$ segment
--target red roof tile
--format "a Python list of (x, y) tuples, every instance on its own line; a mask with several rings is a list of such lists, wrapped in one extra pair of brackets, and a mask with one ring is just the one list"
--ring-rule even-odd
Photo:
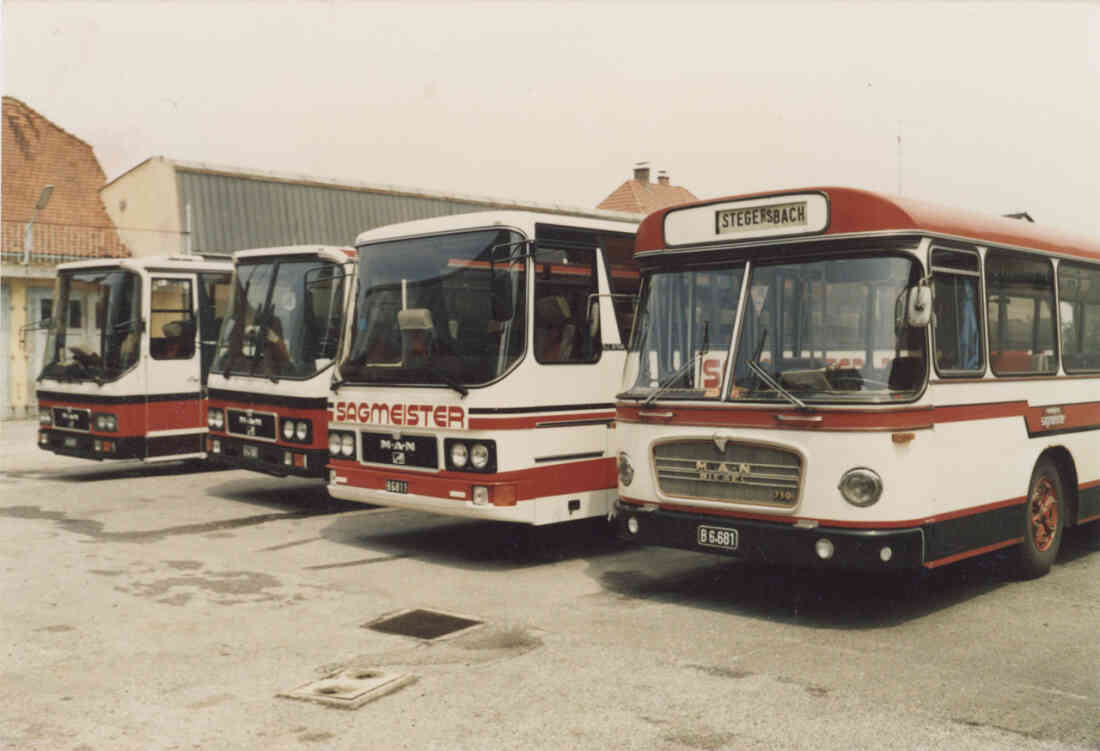
[(51, 183), (55, 187), (47, 207), (38, 213), (34, 227), (33, 256), (96, 257), (130, 256), (105, 208), (98, 191), (107, 180), (90, 145), (62, 129), (18, 99), (4, 96), (2, 102), (3, 131), (2, 146), (2, 251), (6, 254), (22, 254), (26, 221), (30, 219), (43, 187)]
[(685, 188), (662, 183), (655, 183), (633, 179), (626, 181), (596, 206), (600, 209), (646, 214), (661, 208), (697, 200), (696, 196)]

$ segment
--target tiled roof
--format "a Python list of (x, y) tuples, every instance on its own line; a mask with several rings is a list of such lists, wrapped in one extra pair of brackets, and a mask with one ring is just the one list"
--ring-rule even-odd
[(596, 208), (601, 209), (646, 214), (661, 208), (697, 200), (696, 196), (683, 187), (660, 183), (655, 183), (633, 179), (626, 181), (599, 204)]
[(22, 256), (26, 221), (30, 220), (43, 187), (52, 183), (54, 190), (46, 208), (39, 212), (35, 220), (32, 259), (38, 261), (90, 257), (130, 256), (100, 198), (99, 189), (107, 181), (90, 145), (62, 129), (18, 99), (4, 96), (2, 102), (3, 131), (2, 146), (2, 250), (7, 260)]

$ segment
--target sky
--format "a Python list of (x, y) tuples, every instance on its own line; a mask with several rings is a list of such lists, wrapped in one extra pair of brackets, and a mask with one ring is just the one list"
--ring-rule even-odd
[(3, 89), (92, 146), (110, 180), (151, 156), (327, 178), (591, 208), (622, 183), (642, 159), (701, 198), (829, 184), (865, 188), (991, 213), (1028, 211), (1038, 223), (1100, 239), (1100, 3), (909, 3), (591, 2), (402, 3), (324, 2), (3, 0)]

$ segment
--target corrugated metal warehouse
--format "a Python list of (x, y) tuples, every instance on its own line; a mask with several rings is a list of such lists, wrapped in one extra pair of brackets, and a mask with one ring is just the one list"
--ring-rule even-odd
[(282, 174), (176, 161), (154, 156), (106, 185), (100, 193), (128, 248), (137, 256), (193, 252), (211, 255), (228, 255), (240, 249), (305, 244), (351, 245), (361, 231), (408, 220), (501, 208), (531, 210), (603, 217), (635, 215), (556, 205), (529, 203), (506, 199), (438, 193), (398, 186), (333, 181), (308, 176)]

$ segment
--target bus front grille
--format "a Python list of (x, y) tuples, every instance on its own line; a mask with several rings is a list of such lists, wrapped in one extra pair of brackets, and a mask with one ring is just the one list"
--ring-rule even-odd
[(801, 485), (802, 461), (798, 454), (772, 446), (729, 441), (718, 439), (677, 440), (658, 444), (654, 447), (654, 462), (659, 488), (665, 496), (786, 508), (792, 508), (798, 503)]

